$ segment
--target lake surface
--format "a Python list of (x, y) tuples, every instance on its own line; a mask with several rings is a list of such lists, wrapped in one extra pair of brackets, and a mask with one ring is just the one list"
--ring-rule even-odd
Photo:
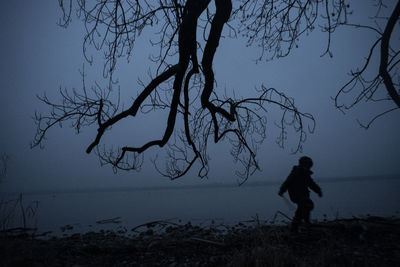
[[(37, 227), (41, 232), (48, 231), (59, 232), (61, 226), (72, 225), (74, 232), (84, 232), (93, 230), (123, 228), (130, 229), (137, 225), (156, 220), (170, 220), (183, 223), (190, 221), (195, 224), (208, 224), (213, 221), (217, 223), (232, 224), (253, 219), (257, 216), (263, 222), (272, 220), (279, 210), (292, 218), (295, 207), (277, 195), (280, 183), (271, 183), (249, 183), (239, 187), (235, 185), (224, 185), (189, 187), (125, 189), (93, 190), (85, 190), (77, 192), (57, 192), (27, 193), (23, 194), (23, 204), (25, 208), (34, 201), (38, 201), (38, 207), (34, 216), (26, 219), (30, 227)], [(319, 199), (316, 194), (311, 193), (315, 206), (311, 218), (318, 220), (370, 215), (383, 216), (400, 216), (400, 178), (395, 176), (382, 177), (323, 179), (317, 181), (323, 189), (324, 197)], [(96, 224), (97, 221), (119, 217), (120, 224)], [(21, 226), (21, 219), (19, 214), (14, 221), (15, 226)], [(275, 222), (280, 222), (285, 216), (277, 215)]]

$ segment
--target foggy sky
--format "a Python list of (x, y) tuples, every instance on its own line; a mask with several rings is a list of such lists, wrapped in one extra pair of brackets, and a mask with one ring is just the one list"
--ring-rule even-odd
[[(193, 173), (172, 182), (156, 173), (149, 159), (155, 154), (147, 153), (145, 163), (141, 172), (119, 172), (115, 175), (109, 166), (101, 167), (95, 154), (86, 155), (85, 150), (96, 134), (96, 127), (87, 128), (78, 136), (67, 124), (49, 131), (44, 149), (30, 149), (29, 144), (36, 131), (32, 118), (35, 111), (46, 112), (47, 108), (36, 99), (36, 95), (46, 93), (53, 101), (57, 99), (59, 88), (80, 88), (82, 83), (79, 71), (85, 63), (89, 81), (102, 80), (102, 60), (97, 60), (91, 68), (84, 60), (82, 50), (83, 27), (76, 17), (69, 28), (63, 29), (56, 25), (61, 14), (57, 1), (1, 1), (0, 15), (1, 47), (0, 73), (1, 77), (0, 104), (0, 151), (11, 155), (7, 176), (0, 186), (0, 190), (21, 191), (48, 189), (164, 185), (218, 183), (234, 183), (237, 179), (234, 174), (235, 167), (226, 144), (218, 144), (210, 147), (210, 173), (208, 179), (201, 180)], [(301, 41), (300, 46), (287, 58), (254, 64), (259, 52), (255, 47), (246, 48), (243, 41), (226, 38), (221, 41), (214, 62), (214, 69), (219, 88), (234, 89), (238, 95), (246, 96), (261, 84), (278, 89), (295, 98), (296, 105), (303, 111), (313, 114), (316, 120), (316, 129), (314, 134), (308, 136), (302, 153), (293, 155), (289, 146), (281, 150), (275, 143), (277, 130), (273, 128), (273, 121), (281, 118), (268, 117), (267, 139), (260, 149), (258, 158), (262, 171), (254, 174), (249, 180), (283, 180), (301, 155), (308, 155), (314, 159), (314, 178), (358, 176), (400, 173), (400, 112), (394, 112), (376, 121), (367, 132), (359, 126), (356, 119), (366, 122), (372, 116), (389, 105), (362, 104), (345, 115), (335, 109), (332, 98), (347, 80), (349, 71), (361, 65), (375, 36), (370, 32), (351, 29), (340, 29), (333, 35), (332, 46), (334, 57), (320, 57), (326, 47), (327, 37), (317, 31)], [(136, 96), (137, 78), (147, 78), (148, 69), (154, 67), (147, 58), (149, 45), (145, 42), (137, 44), (132, 65), (121, 60), (117, 73), (125, 105), (129, 105), (132, 97)], [(148, 137), (149, 133), (156, 133), (165, 126), (165, 122), (144, 117), (136, 120), (141, 126), (141, 130), (133, 130), (130, 122), (122, 122), (122, 130), (137, 140)], [(354, 19), (366, 17), (374, 11), (360, 1), (354, 7)]]

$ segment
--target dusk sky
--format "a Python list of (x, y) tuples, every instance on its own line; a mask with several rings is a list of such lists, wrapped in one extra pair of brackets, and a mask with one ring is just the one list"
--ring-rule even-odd
[[(145, 164), (140, 172), (129, 172), (119, 171), (116, 175), (109, 166), (100, 167), (99, 160), (94, 153), (87, 155), (85, 150), (95, 137), (96, 127), (85, 128), (78, 136), (67, 124), (50, 130), (44, 143), (44, 149), (29, 149), (36, 130), (33, 118), (35, 111), (46, 113), (47, 107), (37, 99), (35, 95), (46, 93), (52, 100), (57, 101), (59, 88), (80, 88), (82, 83), (79, 71), (84, 64), (88, 75), (87, 82), (93, 84), (95, 80), (103, 85), (101, 53), (93, 51), (95, 62), (91, 67), (85, 60), (82, 53), (83, 25), (75, 16), (67, 30), (56, 25), (61, 15), (57, 1), (48, 0), (36, 1), (15, 0), (2, 1), (0, 11), (0, 28), (2, 39), (0, 50), (0, 73), (1, 77), (0, 104), (0, 152), (10, 155), (7, 175), (0, 184), (0, 191), (22, 192), (39, 190), (117, 187), (161, 186), (215, 183), (234, 183), (238, 180), (234, 171), (237, 167), (230, 156), (228, 144), (212, 145), (209, 150), (211, 157), (209, 179), (200, 180), (194, 171), (184, 177), (172, 182), (155, 171), (150, 160), (158, 150), (154, 149), (145, 155)], [(349, 78), (348, 73), (362, 64), (371, 44), (375, 41), (376, 35), (369, 31), (351, 28), (341, 28), (333, 34), (332, 45), (333, 59), (328, 56), (320, 57), (326, 48), (327, 36), (317, 30), (308, 36), (303, 36), (299, 47), (286, 58), (254, 64), (259, 52), (256, 47), (246, 47), (244, 40), (224, 38), (219, 45), (214, 63), (214, 69), (219, 89), (227, 88), (242, 96), (252, 96), (255, 87), (262, 85), (273, 87), (294, 98), (300, 110), (313, 114), (316, 120), (316, 132), (308, 135), (302, 153), (291, 154), (296, 136), (290, 134), (287, 146), (283, 150), (276, 145), (277, 130), (272, 124), (281, 117), (273, 117), (275, 111), (268, 114), (267, 138), (259, 150), (258, 158), (261, 168), (248, 181), (273, 181), (284, 180), (301, 155), (310, 156), (314, 161), (314, 178), (361, 176), (388, 174), (400, 174), (400, 110), (393, 112), (379, 119), (367, 130), (361, 128), (356, 119), (366, 122), (376, 114), (395, 105), (391, 103), (364, 103), (344, 114), (337, 110), (332, 99), (340, 88)], [(130, 63), (122, 58), (115, 74), (118, 78), (123, 102), (127, 107), (136, 95), (138, 78), (148, 81), (147, 71), (155, 67), (148, 59), (149, 44), (144, 40), (137, 44)], [(142, 140), (150, 135), (161, 134), (166, 122), (156, 116), (140, 115), (144, 117), (122, 123), (114, 138), (125, 134), (136, 140)], [(370, 1), (351, 1), (354, 13), (349, 19), (355, 22), (364, 22), (375, 13)], [(395, 29), (394, 40), (399, 41), (399, 24)], [(373, 67), (378, 70), (376, 56)], [(112, 135), (106, 140), (112, 142)]]

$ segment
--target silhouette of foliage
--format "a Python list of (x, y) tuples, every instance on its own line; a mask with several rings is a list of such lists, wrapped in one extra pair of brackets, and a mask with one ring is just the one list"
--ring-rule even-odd
[[(97, 84), (90, 90), (86, 89), (84, 72), (82, 73), (83, 87), (81, 91), (60, 90), (62, 102), (58, 103), (52, 101), (45, 95), (38, 98), (52, 109), (47, 115), (36, 113), (37, 132), (31, 146), (41, 145), (49, 129), (56, 125), (69, 121), (78, 133), (84, 127), (94, 125), (98, 128), (96, 136), (86, 150), (88, 154), (95, 150), (103, 164), (110, 164), (116, 169), (131, 170), (140, 168), (143, 161), (143, 153), (153, 147), (166, 147), (169, 158), (164, 171), (155, 165), (162, 174), (172, 179), (183, 176), (195, 166), (199, 177), (207, 176), (209, 169), (207, 148), (210, 142), (218, 143), (224, 140), (230, 142), (232, 157), (244, 167), (237, 174), (245, 180), (259, 168), (256, 157), (258, 147), (266, 137), (267, 111), (274, 107), (281, 111), (279, 143), (283, 147), (290, 127), (298, 134), (298, 142), (293, 152), (301, 151), (307, 132), (314, 132), (314, 116), (298, 110), (293, 99), (275, 89), (262, 84), (257, 87), (254, 96), (242, 97), (218, 93), (213, 67), (214, 57), (222, 36), (246, 40), (247, 45), (257, 47), (260, 52), (258, 60), (268, 60), (288, 56), (304, 36), (318, 28), (327, 34), (326, 49), (322, 55), (331, 55), (331, 37), (337, 27), (347, 23), (349, 5), (343, 0), (185, 0), (98, 0), (94, 1), (76, 0), (58, 0), (63, 14), (58, 25), (67, 28), (75, 14), (82, 22), (86, 31), (83, 41), (83, 53), (87, 61), (93, 63), (89, 52), (92, 47), (104, 53), (103, 77), (109, 80), (107, 88), (103, 88)], [(150, 44), (157, 49), (157, 53), (151, 55), (151, 60), (155, 65), (150, 83), (142, 83), (137, 96), (126, 109), (120, 104), (119, 93), (113, 89), (115, 82), (113, 76), (119, 59), (128, 58), (133, 65), (132, 54), (139, 39), (148, 37), (151, 32)], [(161, 109), (169, 110), (166, 127), (161, 137), (138, 146), (127, 145), (114, 150), (100, 146), (104, 133), (125, 118), (138, 116), (138, 112), (152, 112)]]

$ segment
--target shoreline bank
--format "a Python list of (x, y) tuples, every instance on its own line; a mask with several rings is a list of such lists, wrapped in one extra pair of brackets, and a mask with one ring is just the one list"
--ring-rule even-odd
[(0, 237), (0, 266), (17, 266), (21, 265), (40, 266), (44, 265), (55, 266), (228, 266), (400, 266), (400, 218), (370, 216), (363, 218), (341, 219), (318, 222), (309, 227), (302, 226), (298, 234), (291, 233), (288, 226), (265, 224), (255, 221), (249, 224), (239, 223), (235, 226), (213, 225), (202, 227), (190, 223), (178, 224), (161, 221), (140, 225), (144, 229), (129, 237), (110, 230), (43, 239), (24, 234), (19, 235), (3, 233)]

